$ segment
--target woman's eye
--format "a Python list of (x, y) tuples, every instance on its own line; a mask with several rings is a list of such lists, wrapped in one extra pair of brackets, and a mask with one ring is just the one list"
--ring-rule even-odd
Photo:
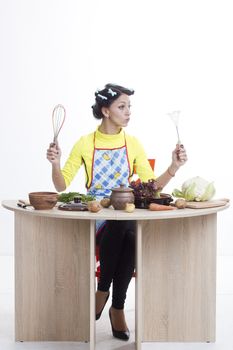
[(121, 110), (125, 110), (123, 109), (127, 108), (130, 109), (131, 107), (131, 105), (129, 105), (126, 107), (126, 105), (120, 105), (119, 108)]

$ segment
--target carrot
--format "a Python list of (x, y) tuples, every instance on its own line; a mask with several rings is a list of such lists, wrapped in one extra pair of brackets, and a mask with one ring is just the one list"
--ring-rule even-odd
[(175, 207), (164, 205), (159, 204), (155, 203), (151, 203), (149, 206), (149, 210), (154, 211), (170, 210), (172, 210), (176, 209)]

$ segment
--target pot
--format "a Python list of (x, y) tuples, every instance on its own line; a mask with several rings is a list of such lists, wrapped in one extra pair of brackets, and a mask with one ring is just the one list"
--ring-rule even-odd
[(133, 189), (131, 188), (126, 187), (124, 184), (121, 184), (120, 187), (116, 188), (113, 188), (112, 191), (110, 198), (111, 204), (115, 210), (124, 210), (126, 205), (126, 203), (134, 203), (134, 198)]

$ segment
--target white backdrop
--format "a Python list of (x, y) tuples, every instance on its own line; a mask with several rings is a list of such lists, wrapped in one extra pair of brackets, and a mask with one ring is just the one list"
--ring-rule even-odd
[[(60, 135), (60, 144), (63, 153), (62, 162), (66, 159), (75, 141), (83, 134), (91, 132), (99, 123), (92, 118), (91, 107), (94, 101), (94, 91), (106, 83), (111, 82), (134, 88), (136, 93), (132, 98), (132, 117), (127, 131), (138, 137), (144, 145), (149, 157), (156, 157), (156, 174), (160, 174), (170, 163), (171, 152), (176, 142), (175, 128), (166, 113), (178, 109), (182, 111), (180, 123), (180, 134), (190, 159), (165, 189), (170, 194), (175, 187), (179, 187), (187, 178), (198, 175), (214, 182), (217, 190), (216, 198), (226, 197), (233, 198), (230, 139), (233, 131), (229, 124), (233, 114), (232, 96), (233, 66), (232, 38), (233, 28), (231, 0), (165, 0), (161, 1), (149, 0), (140, 1), (132, 0), (84, 0), (0, 0), (0, 90), (1, 94), (0, 105), (1, 125), (0, 129), (1, 177), (0, 200), (9, 199), (27, 198), (28, 192), (40, 190), (54, 190), (51, 178), (51, 168), (46, 158), (46, 149), (52, 138), (51, 112), (55, 104), (62, 103), (67, 109), (67, 119)], [(232, 235), (233, 217), (231, 208), (218, 215), (218, 255), (233, 255), (233, 240)], [(0, 255), (13, 255), (13, 214), (0, 208)], [(67, 191), (84, 191), (84, 171), (80, 172)]]

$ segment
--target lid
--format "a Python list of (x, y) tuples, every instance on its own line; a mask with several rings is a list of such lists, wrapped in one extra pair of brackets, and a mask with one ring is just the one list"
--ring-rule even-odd
[(114, 188), (111, 190), (114, 192), (125, 192), (123, 193), (128, 192), (133, 192), (133, 189), (125, 186), (124, 184), (120, 184), (120, 187)]

